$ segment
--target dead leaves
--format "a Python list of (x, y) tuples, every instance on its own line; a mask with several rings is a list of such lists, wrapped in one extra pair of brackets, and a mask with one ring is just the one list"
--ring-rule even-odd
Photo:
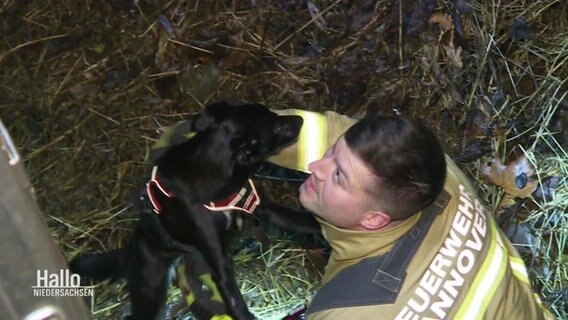
[[(445, 54), (447, 63), (456, 67), (459, 69), (463, 69), (463, 50), (459, 45), (457, 48), (451, 40), (450, 43), (442, 46)], [(446, 32), (454, 30), (454, 23), (451, 18), (448, 14), (437, 13), (433, 13), (430, 17), (428, 22), (431, 24), (438, 24), (439, 28), (444, 32)]]
[(429, 23), (435, 23), (439, 24), (440, 28), (444, 31), (452, 30), (453, 28), (453, 22), (448, 14), (447, 14), (436, 13), (432, 14), (429, 20)]
[(220, 60), (219, 66), (224, 69), (230, 69), (240, 67), (246, 64), (250, 59), (252, 55), (251, 55), (250, 51), (242, 47), (240, 43), (235, 47), (233, 47), (228, 55)]
[(458, 46), (457, 49), (454, 45), (452, 41), (449, 45), (447, 45), (443, 46), (445, 51), (448, 62), (449, 63), (459, 69), (463, 69), (463, 62), (462, 58), (463, 56), (463, 52), (462, 48)]
[(488, 181), (502, 188), (509, 196), (520, 198), (528, 198), (537, 189), (538, 182), (530, 179), (534, 172), (530, 164), (525, 156), (522, 156), (506, 165), (501, 160), (497, 159), (492, 160), (487, 166), (483, 168), (483, 175)]

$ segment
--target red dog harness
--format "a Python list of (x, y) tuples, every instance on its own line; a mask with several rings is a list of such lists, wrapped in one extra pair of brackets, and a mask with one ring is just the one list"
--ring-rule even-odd
[[(211, 211), (222, 211), (235, 210), (244, 212), (251, 215), (253, 212), (260, 203), (260, 198), (252, 181), (249, 179), (247, 184), (240, 189), (240, 191), (224, 199), (216, 201), (212, 201), (207, 204), (203, 204), (204, 207)], [(169, 198), (173, 198), (174, 196), (171, 192), (167, 191), (165, 187), (161, 184), (157, 175), (158, 166), (154, 166), (152, 169), (151, 178), (146, 184), (146, 188), (149, 199), (156, 214), (161, 214), (162, 208), (155, 195), (155, 192), (160, 192)]]
[(152, 169), (151, 178), (146, 184), (146, 188), (148, 196), (153, 208), (153, 210), (156, 214), (160, 214), (162, 208), (157, 200), (154, 192), (156, 187), (159, 192), (161, 192), (169, 198), (173, 198), (173, 194), (167, 191), (162, 185), (158, 179), (157, 175), (157, 171), (158, 167), (154, 166)]

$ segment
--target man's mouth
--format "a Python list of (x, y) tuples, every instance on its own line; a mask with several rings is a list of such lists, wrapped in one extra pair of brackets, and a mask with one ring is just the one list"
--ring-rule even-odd
[(311, 176), (304, 182), (304, 186), (306, 190), (307, 191), (314, 192), (316, 191), (314, 182), (313, 178), (314, 180), (313, 176)]

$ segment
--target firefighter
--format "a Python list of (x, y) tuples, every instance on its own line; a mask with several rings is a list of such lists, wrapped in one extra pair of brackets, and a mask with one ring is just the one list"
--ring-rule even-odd
[(332, 250), (321, 286), (304, 314), (309, 320), (332, 319), (416, 319), (425, 318), (450, 319), (554, 319), (531, 288), (525, 265), (512, 245), (498, 228), (490, 212), (486, 210), (465, 175), (443, 151), (434, 134), (422, 124), (400, 117), (372, 117), (358, 121), (333, 112), (319, 113), (296, 110), (286, 110), (279, 113), (295, 113), (304, 117), (304, 125), (297, 143), (269, 160), (273, 163), (311, 174), (300, 187), (300, 201), (304, 207), (314, 213)]

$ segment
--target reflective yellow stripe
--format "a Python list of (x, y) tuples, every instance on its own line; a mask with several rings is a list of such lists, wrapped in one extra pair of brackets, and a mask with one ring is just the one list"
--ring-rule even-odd
[(188, 306), (190, 306), (194, 303), (196, 298), (195, 297), (194, 293), (192, 291), (190, 294), (186, 295), (185, 300)]
[(197, 133), (196, 131), (194, 131), (184, 134), (184, 137), (188, 140), (194, 137)]
[(533, 293), (533, 296), (539, 307), (542, 310), (546, 320), (555, 320), (556, 318), (548, 308), (543, 304), (539, 295), (535, 293)]
[(205, 284), (209, 289), (212, 293), (211, 301), (212, 300), (223, 304), (223, 300), (215, 282), (213, 281), (212, 276), (210, 273), (205, 273), (201, 275), (200, 274), (199, 278), (203, 284)]
[(500, 236), (493, 222), (488, 221), (491, 227), (492, 240), (490, 245), (489, 252), (475, 278), (472, 285), (460, 307), (456, 315), (455, 319), (482, 319), (487, 309), (489, 302), (493, 297), (504, 276), (506, 270), (507, 258), (501, 242)]
[(225, 314), (221, 315), (214, 315), (214, 316), (209, 319), (211, 320), (232, 320), (232, 319), (229, 315)]
[(510, 256), (509, 258), (509, 262), (512, 269), (514, 275), (520, 280), (526, 284), (530, 284), (529, 280), (528, 273), (525, 267), (523, 260), (519, 258)]
[(186, 277), (185, 270), (185, 266), (183, 265), (179, 265), (176, 271), (179, 278), (178, 283), (179, 288), (183, 290), (187, 290), (188, 294), (185, 296), (185, 300), (188, 306), (193, 304), (195, 300), (195, 296), (190, 286)]
[(321, 159), (325, 153), (327, 148), (327, 121), (324, 115), (314, 112), (300, 110), (294, 110), (294, 114), (302, 117), (304, 121), (297, 144), (298, 150), (297, 169), (308, 172), (308, 165), (312, 162)]

